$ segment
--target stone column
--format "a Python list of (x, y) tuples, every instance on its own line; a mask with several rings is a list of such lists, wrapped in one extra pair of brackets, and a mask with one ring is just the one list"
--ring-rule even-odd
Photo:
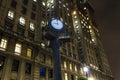
[(3, 71), (3, 75), (1, 80), (9, 80), (11, 75), (10, 76), (11, 72), (12, 61), (11, 57), (9, 57), (6, 59), (5, 66)]
[(23, 59), (20, 64), (19, 69), (18, 80), (24, 80), (25, 78), (25, 63)]

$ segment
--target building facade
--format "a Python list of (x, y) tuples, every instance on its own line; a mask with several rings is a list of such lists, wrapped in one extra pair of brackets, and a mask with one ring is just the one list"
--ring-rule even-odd
[[(88, 1), (87, 2), (80, 0), (70, 0), (72, 1), (66, 0), (13, 0), (0, 0), (0, 80), (53, 80), (53, 53), (50, 47), (49, 46), (49, 41), (45, 38), (43, 34), (44, 32), (44, 28), (47, 27), (48, 21), (52, 18), (57, 17), (61, 19), (65, 24), (66, 28), (66, 31), (70, 33), (71, 35), (71, 42), (66, 43), (61, 46), (60, 50), (61, 60), (62, 80), (76, 80), (80, 77), (84, 77), (87, 78), (92, 77), (96, 80), (113, 80), (112, 74), (108, 63), (107, 58), (102, 45), (100, 38), (99, 31), (93, 17), (94, 11), (90, 5)], [(88, 72), (84, 72), (84, 68), (86, 65), (89, 69), (90, 70)]]

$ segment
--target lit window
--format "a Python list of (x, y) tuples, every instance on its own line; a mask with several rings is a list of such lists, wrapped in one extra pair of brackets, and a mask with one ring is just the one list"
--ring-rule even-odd
[(74, 11), (73, 13), (75, 16), (76, 12), (76, 11)]
[(77, 19), (75, 22), (76, 23), (78, 23)]
[(30, 30), (34, 31), (35, 27), (35, 26), (31, 21), (30, 23)]
[(72, 70), (72, 64), (70, 62), (70, 70)]
[(63, 2), (59, 1), (60, 4)]
[(37, 0), (32, 0), (35, 2), (37, 2)]
[(69, 8), (66, 9), (69, 10)]
[(64, 62), (64, 68), (66, 69), (67, 68), (67, 64), (65, 60)]
[(5, 39), (1, 39), (0, 48), (4, 50), (6, 49), (7, 45), (7, 40)]
[(74, 16), (74, 18), (77, 18), (77, 16)]
[(75, 70), (77, 73), (77, 66), (75, 64)]
[(54, 5), (52, 5), (52, 8), (54, 8)]
[(43, 43), (41, 43), (42, 48), (45, 48), (45, 44)]
[(22, 45), (18, 43), (15, 45), (15, 53), (16, 55), (20, 55), (22, 49)]
[(42, 2), (42, 5), (45, 6), (45, 2)]
[(55, 2), (53, 1), (55, 0), (51, 0), (51, 3)]
[(96, 40), (92, 39), (93, 42)]
[(8, 18), (12, 20), (13, 20), (14, 16), (14, 12), (10, 10), (9, 12), (8, 10)]
[(63, 7), (67, 7), (64, 5), (63, 3)]
[(27, 51), (27, 57), (31, 58), (32, 54), (32, 49), (28, 48)]
[(86, 10), (86, 7), (84, 7), (84, 10)]
[(70, 16), (69, 12), (67, 15)]
[(78, 80), (78, 76), (75, 76), (75, 80)]
[(68, 6), (68, 3), (65, 4)]
[(41, 25), (43, 28), (46, 24), (45, 21), (41, 21)]
[(63, 75), (65, 76), (65, 80), (68, 80), (68, 74), (66, 73)]
[(20, 17), (19, 21), (21, 25), (25, 26), (23, 25), (25, 25), (25, 21), (26, 21), (24, 17)]

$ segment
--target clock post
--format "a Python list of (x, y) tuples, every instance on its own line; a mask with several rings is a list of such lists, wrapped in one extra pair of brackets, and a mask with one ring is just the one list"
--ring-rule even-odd
[(61, 20), (54, 18), (52, 19), (48, 22), (48, 25), (45, 30), (45, 35), (44, 33), (45, 38), (49, 40), (50, 42), (50, 47), (52, 48), (53, 52), (53, 57), (54, 69), (53, 70), (54, 74), (53, 78), (55, 78), (52, 80), (62, 80), (61, 69), (61, 57), (59, 51), (59, 49), (62, 44), (62, 43), (70, 41), (70, 35), (69, 34), (65, 32), (65, 25), (64, 24)]

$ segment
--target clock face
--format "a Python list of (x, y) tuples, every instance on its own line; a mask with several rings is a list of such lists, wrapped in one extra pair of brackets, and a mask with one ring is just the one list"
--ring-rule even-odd
[(59, 30), (63, 28), (63, 24), (62, 21), (61, 21), (57, 19), (53, 19), (51, 22), (51, 24), (54, 29), (58, 29)]

